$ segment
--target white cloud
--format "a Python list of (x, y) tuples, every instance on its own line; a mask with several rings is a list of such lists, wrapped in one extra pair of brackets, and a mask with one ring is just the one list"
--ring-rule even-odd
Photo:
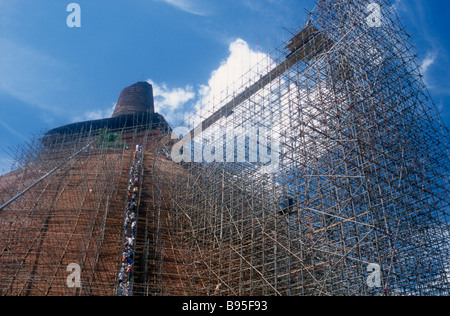
[[(198, 98), (195, 105), (194, 112), (185, 117), (185, 125), (191, 128), (196, 127), (204, 120), (222, 107), (247, 88), (260, 80), (262, 74), (269, 72), (276, 64), (269, 55), (253, 49), (243, 39), (237, 39), (229, 44), (229, 56), (220, 65), (217, 69), (212, 72), (207, 84), (199, 86), (197, 94)], [(219, 144), (224, 132), (228, 135), (241, 135), (254, 136), (254, 130), (247, 130), (245, 124), (237, 124), (232, 123), (235, 116), (237, 123), (244, 119), (242, 112), (244, 107), (237, 107), (229, 117), (220, 119), (213, 127), (202, 132), (202, 138), (197, 138), (196, 142), (203, 142), (203, 139), (211, 139), (215, 144)], [(255, 95), (252, 99), (256, 105), (262, 102), (261, 95), (267, 95), (268, 89), (264, 89), (262, 94)], [(237, 151), (241, 154), (247, 149), (238, 146)], [(199, 144), (196, 148), (201, 148)]]
[(436, 80), (432, 78), (431, 74), (429, 73), (430, 67), (432, 67), (435, 63), (439, 54), (435, 51), (429, 51), (426, 56), (424, 60), (422, 62), (420, 67), (421, 69), (421, 73), (423, 76), (423, 80), (425, 84), (429, 89), (433, 89), (433, 85)]
[(201, 6), (192, 0), (158, 0), (164, 2), (176, 7), (181, 10), (188, 13), (196, 15), (205, 16), (206, 12), (202, 9), (198, 8)]
[(163, 115), (168, 121), (172, 122), (177, 121), (183, 118), (184, 113), (183, 106), (191, 100), (195, 99), (196, 95), (192, 86), (188, 85), (183, 88), (170, 88), (164, 83), (159, 84), (150, 79), (146, 81), (153, 86), (153, 89), (155, 101), (155, 111)]
[[(201, 138), (197, 138), (197, 142), (204, 142), (204, 139), (209, 139), (213, 143), (221, 139), (224, 132), (228, 135), (245, 135), (249, 136), (259, 128), (259, 133), (263, 130), (266, 136), (270, 136), (272, 144), (279, 144), (298, 140), (298, 130), (292, 128), (292, 124), (298, 124), (297, 119), (303, 119), (302, 126), (303, 142), (307, 144), (315, 144), (321, 141), (320, 135), (317, 131), (323, 128), (321, 112), (317, 109), (325, 108), (323, 102), (330, 105), (336, 97), (327, 87), (325, 82), (318, 82), (315, 88), (311, 91), (298, 89), (296, 82), (287, 83), (281, 76), (279, 79), (263, 88), (239, 106), (235, 107), (228, 117), (223, 117), (210, 128), (203, 132)], [(249, 47), (248, 43), (241, 39), (237, 39), (230, 44), (229, 49), (230, 53), (227, 59), (223, 61), (219, 68), (212, 72), (207, 84), (199, 87), (198, 92), (199, 99), (195, 106), (195, 113), (186, 119), (185, 125), (191, 128), (196, 127), (202, 122), (244, 90), (260, 80), (261, 76), (267, 74), (276, 66), (276, 62), (269, 55)], [(312, 151), (307, 154), (303, 153), (296, 157), (297, 161), (304, 161), (311, 159)], [(293, 99), (301, 105), (293, 111), (292, 104)], [(321, 154), (320, 144), (314, 154)], [(237, 150), (242, 153), (246, 149), (242, 147)], [(263, 168), (259, 171), (263, 174), (267, 171)], [(273, 111), (273, 106), (277, 107), (277, 111)], [(252, 116), (250, 121), (248, 115)]]
[(276, 64), (269, 55), (252, 49), (249, 47), (248, 43), (241, 39), (237, 39), (229, 45), (229, 56), (226, 60), (222, 62), (219, 68), (213, 71), (207, 85), (201, 86), (199, 93), (201, 100), (197, 103), (196, 108), (197, 112), (202, 111), (211, 112), (217, 109), (218, 103), (224, 104), (226, 101), (230, 101), (235, 95), (241, 92), (247, 87), (259, 80), (261, 73), (266, 73)]
[[(153, 86), (155, 101), (155, 110), (164, 116), (171, 123), (179, 124), (186, 120), (185, 125), (191, 125), (199, 122), (210, 115), (221, 106), (232, 99), (237, 94), (243, 91), (245, 88), (259, 80), (262, 73), (266, 73), (275, 66), (275, 63), (268, 54), (260, 52), (249, 47), (248, 43), (241, 39), (237, 39), (229, 44), (229, 55), (227, 59), (223, 60), (218, 68), (212, 71), (207, 83), (199, 86), (195, 89), (192, 85), (188, 85), (183, 88), (173, 88), (164, 83), (158, 83), (150, 79), (146, 81)], [(188, 104), (193, 105), (194, 113), (186, 113)]]
[(428, 52), (426, 57), (423, 61), (421, 65), (421, 68), (424, 75), (427, 71), (428, 71), (429, 67), (433, 65), (435, 62), (437, 58), (437, 52), (433, 51), (429, 51), (431, 52)]
[(438, 105), (438, 110), (441, 112), (443, 112), (445, 108), (443, 100), (441, 99), (438, 104), (437, 107)]

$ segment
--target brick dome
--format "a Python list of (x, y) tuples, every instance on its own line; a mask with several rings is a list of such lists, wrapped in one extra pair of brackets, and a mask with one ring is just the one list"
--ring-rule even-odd
[(139, 82), (124, 89), (121, 93), (117, 104), (112, 117), (117, 117), (119, 116), (137, 113), (146, 112), (154, 113), (154, 105), (153, 90), (152, 85), (146, 82)]

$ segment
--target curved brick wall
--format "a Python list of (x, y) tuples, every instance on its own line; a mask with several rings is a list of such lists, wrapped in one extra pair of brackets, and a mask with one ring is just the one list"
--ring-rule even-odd
[(139, 82), (124, 89), (120, 94), (119, 99), (112, 117), (142, 112), (149, 112), (154, 113), (154, 109), (153, 88), (149, 83), (145, 82)]

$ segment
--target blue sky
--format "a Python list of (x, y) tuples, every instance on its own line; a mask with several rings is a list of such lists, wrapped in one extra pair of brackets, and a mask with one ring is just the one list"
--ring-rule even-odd
[[(0, 174), (9, 168), (9, 159), (4, 150), (52, 128), (77, 121), (109, 117), (122, 89), (138, 81), (147, 80), (154, 85), (157, 109), (174, 125), (181, 123), (184, 112), (191, 111), (205, 91), (214, 87), (225, 67), (232, 68), (237, 73), (246, 69), (248, 61), (260, 52), (268, 53), (289, 37), (288, 29), (301, 27), (306, 19), (305, 8), (313, 9), (315, 0), (55, 0), (0, 0)], [(397, 0), (398, 13), (416, 45), (418, 60), (423, 66), (424, 79), (446, 124), (450, 127), (450, 4), (448, 0)], [(81, 8), (81, 28), (70, 28), (66, 26), (67, 4), (77, 2)]]

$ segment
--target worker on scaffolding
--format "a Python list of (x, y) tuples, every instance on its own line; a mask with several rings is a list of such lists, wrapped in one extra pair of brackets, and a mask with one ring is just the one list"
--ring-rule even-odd
[[(126, 205), (125, 225), (124, 238), (125, 242), (123, 246), (122, 266), (119, 275), (119, 285), (117, 291), (118, 296), (122, 296), (125, 291), (127, 296), (132, 296), (130, 282), (133, 276), (134, 252), (133, 247), (137, 230), (136, 213), (137, 204), (136, 200), (139, 189), (139, 171), (142, 167), (142, 146), (136, 144), (136, 150), (133, 155), (134, 161), (130, 169), (130, 173), (128, 183), (128, 194), (129, 200)], [(127, 273), (127, 283), (124, 285), (124, 274)], [(131, 235), (130, 232), (130, 222), (131, 224)]]
[(129, 224), (131, 220), (129, 216), (129, 212), (128, 211), (125, 219), (125, 229), (127, 232), (129, 228)]
[(128, 254), (131, 259), (134, 259), (134, 252), (132, 248), (129, 248), (129, 250)]
[(136, 229), (136, 221), (133, 221), (131, 227), (131, 233), (132, 237), (135, 237)]
[(128, 281), (132, 280), (133, 275), (132, 270), (132, 264), (128, 264), (127, 273), (127, 277)]
[(133, 263), (133, 259), (129, 256), (127, 256), (126, 262), (129, 268)]

